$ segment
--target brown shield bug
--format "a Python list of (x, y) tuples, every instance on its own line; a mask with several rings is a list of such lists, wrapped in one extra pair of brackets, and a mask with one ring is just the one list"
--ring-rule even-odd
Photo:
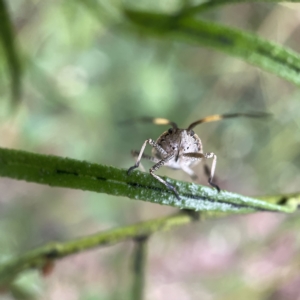
[[(220, 188), (213, 181), (217, 161), (217, 157), (213, 152), (204, 153), (201, 140), (193, 130), (193, 128), (200, 124), (204, 123), (217, 121), (229, 118), (242, 117), (259, 118), (269, 116), (269, 114), (257, 112), (255, 113), (244, 113), (218, 114), (205, 117), (190, 124), (187, 129), (182, 129), (178, 128), (177, 124), (165, 118), (147, 118), (149, 117), (140, 118), (139, 121), (147, 122), (151, 122), (158, 125), (169, 125), (173, 126), (169, 130), (162, 133), (157, 140), (147, 139), (142, 146), (141, 151), (132, 151), (133, 156), (137, 157), (136, 163), (127, 170), (128, 176), (134, 169), (139, 167), (141, 159), (144, 158), (149, 160), (155, 163), (155, 165), (149, 169), (151, 175), (173, 192), (178, 199), (180, 199), (179, 194), (173, 185), (172, 185), (154, 173), (156, 171), (162, 166), (166, 166), (175, 169), (180, 169), (186, 172), (193, 180), (197, 179), (197, 176), (191, 168), (197, 164), (203, 159), (212, 159), (212, 163), (210, 171), (208, 171), (208, 183), (220, 193)], [(153, 147), (151, 156), (144, 154), (144, 151), (147, 144)]]

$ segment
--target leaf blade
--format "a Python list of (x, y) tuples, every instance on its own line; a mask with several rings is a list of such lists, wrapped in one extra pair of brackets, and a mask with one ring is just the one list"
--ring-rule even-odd
[(91, 191), (119, 196), (125, 196), (135, 200), (139, 200), (186, 209), (197, 211), (212, 211), (238, 213), (249, 213), (257, 211), (290, 212), (294, 212), (297, 206), (289, 206), (287, 201), (284, 205), (279, 205), (225, 191), (218, 192), (211, 188), (167, 178), (166, 180), (175, 186), (182, 199), (178, 200), (173, 193), (156, 180), (150, 174), (137, 171), (133, 172), (129, 177), (127, 171), (104, 165), (94, 164), (88, 162), (54, 156), (49, 156), (16, 150), (0, 148), (0, 176), (1, 176), (58, 187), (64, 187)]
[(173, 40), (179, 40), (215, 49), (242, 59), (265, 70), (273, 73), (297, 85), (300, 85), (300, 55), (292, 50), (281, 46), (275, 43), (263, 39), (253, 34), (244, 32), (217, 24), (201, 20), (197, 20), (190, 18), (182, 18), (161, 14), (157, 14), (145, 12), (138, 12), (126, 9), (125, 14), (130, 22), (142, 29), (145, 33), (152, 34), (169, 38)]
[[(208, 0), (196, 5), (187, 7), (180, 11), (179, 14), (181, 16), (189, 16), (194, 15), (213, 8), (223, 5), (235, 4), (248, 3), (262, 3), (262, 2), (275, 4), (276, 3), (287, 2), (284, 0)], [(289, 2), (293, 2), (295, 3), (300, 2), (300, 0), (289, 0)]]

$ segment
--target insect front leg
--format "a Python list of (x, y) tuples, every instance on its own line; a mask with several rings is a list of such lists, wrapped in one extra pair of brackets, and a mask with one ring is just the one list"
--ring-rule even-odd
[[(211, 171), (210, 167), (206, 164), (204, 164), (203, 168), (204, 166), (204, 173), (208, 179), (210, 177)], [(217, 182), (218, 182), (218, 180), (214, 174), (214, 181)]]
[[(167, 152), (154, 141), (151, 139), (149, 139), (145, 141), (140, 151), (137, 159), (135, 165), (129, 168), (127, 172), (128, 176), (135, 168), (138, 168), (140, 164), (140, 162), (143, 157), (145, 158), (149, 158), (150, 157), (144, 154), (143, 153), (147, 144), (151, 145), (153, 147), (158, 151), (164, 156), (168, 155), (167, 154)], [(135, 153), (134, 151), (133, 153)]]
[(210, 175), (208, 181), (211, 186), (215, 187), (218, 191), (219, 193), (220, 191), (220, 189), (218, 185), (212, 182), (216, 166), (217, 161), (217, 157), (214, 153), (210, 152), (211, 153), (205, 153), (205, 158), (213, 158), (212, 164), (210, 172)]
[[(146, 159), (155, 163), (159, 162), (159, 159), (157, 158), (143, 153), (142, 155), (142, 159)], [(134, 158), (138, 158), (140, 152), (136, 150), (132, 150), (131, 153)], [(145, 171), (145, 169), (141, 162), (140, 163), (140, 168), (144, 173)]]
[(151, 168), (150, 169), (150, 174), (160, 182), (163, 184), (170, 190), (174, 193), (177, 199), (180, 200), (179, 194), (178, 193), (174, 186), (167, 182), (163, 179), (154, 173), (156, 171), (162, 166), (167, 163), (167, 162), (175, 157), (175, 155), (174, 153), (161, 160)]
[[(155, 163), (159, 162), (160, 160), (157, 158), (143, 153), (142, 156), (143, 159), (146, 159)], [(140, 152), (136, 150), (132, 150), (131, 153), (133, 157), (138, 158)]]
[[(192, 160), (199, 160), (203, 158), (213, 158), (212, 166), (210, 172), (208, 183), (215, 188), (220, 192), (220, 190), (219, 186), (212, 182), (216, 166), (217, 158), (217, 157), (214, 153), (210, 152), (212, 153), (204, 153), (206, 154), (198, 153), (184, 153), (183, 156)], [(183, 170), (185, 171), (184, 168)], [(187, 170), (186, 172), (188, 173)]]

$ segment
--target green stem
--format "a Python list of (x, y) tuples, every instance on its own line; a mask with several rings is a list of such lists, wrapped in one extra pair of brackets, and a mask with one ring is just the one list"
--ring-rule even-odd
[[(58, 243), (51, 243), (42, 247), (29, 252), (0, 265), (0, 288), (4, 288), (8, 286), (20, 272), (31, 269), (41, 269), (50, 262), (89, 249), (101, 246), (108, 246), (130, 239), (136, 239), (147, 236), (155, 232), (163, 230), (168, 230), (175, 226), (178, 226), (186, 224), (194, 220), (189, 214), (183, 213), (153, 220), (115, 229), (66, 242)], [(139, 271), (141, 271), (141, 266), (139, 266)], [(141, 249), (136, 251), (142, 251)]]
[(76, 189), (86, 190), (120, 196), (126, 196), (132, 199), (138, 199), (154, 203), (198, 211), (217, 211), (237, 213), (248, 213), (258, 211), (289, 212), (293, 212), (298, 207), (289, 205), (288, 202), (279, 205), (240, 195), (225, 191), (218, 193), (215, 189), (185, 182), (173, 180), (169, 178), (165, 179), (171, 184), (176, 187), (181, 199), (177, 199), (174, 194), (155, 179), (150, 174), (137, 171), (128, 176), (126, 170), (117, 169), (117, 168), (54, 156), (41, 155), (22, 151), (0, 148), (0, 176), (1, 176), (58, 187), (66, 187)]
[(135, 247), (133, 255), (133, 288), (132, 299), (135, 300), (142, 300), (143, 298), (144, 291), (145, 277), (146, 258), (147, 246), (147, 241), (148, 237), (144, 236), (146, 237), (141, 237), (136, 239), (135, 242)]

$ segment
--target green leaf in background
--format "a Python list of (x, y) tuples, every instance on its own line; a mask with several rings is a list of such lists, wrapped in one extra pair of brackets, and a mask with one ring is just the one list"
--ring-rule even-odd
[[(19, 86), (21, 81), (20, 56), (25, 75), (20, 115), (1, 126), (1, 142), (0, 157), (1, 196), (0, 239), (0, 298), (33, 299), (38, 283), (38, 274), (53, 276), (42, 283), (37, 299), (54, 297), (58, 292), (71, 290), (75, 299), (140, 299), (144, 296), (156, 300), (155, 292), (176, 297), (202, 299), (204, 294), (217, 299), (270, 299), (285, 299), (286, 285), (294, 282), (293, 289), (297, 290), (299, 259), (297, 255), (299, 248), (298, 238), (299, 220), (297, 208), (300, 203), (298, 133), (299, 125), (299, 90), (280, 78), (299, 84), (299, 54), (251, 34), (197, 18), (209, 9), (219, 8), (210, 15), (216, 22), (235, 23), (251, 30), (263, 24), (267, 38), (271, 40), (277, 34), (295, 49), (299, 49), (297, 42), (298, 12), (279, 5), (251, 5), (251, 1), (237, 0), (136, 2), (132, 1), (78, 0), (73, 2), (39, 1), (0, 1), (0, 35), (4, 45), (0, 72), (7, 72), (6, 83)], [(133, 164), (129, 150), (138, 149), (144, 139), (157, 136), (161, 129), (144, 126), (118, 126), (118, 121), (144, 115), (172, 118), (181, 124), (207, 114), (249, 110), (253, 107), (271, 112), (274, 117), (269, 124), (229, 124), (198, 130), (206, 150), (216, 152), (219, 158), (218, 169), (222, 187), (240, 194), (223, 191), (219, 194), (213, 188), (163, 177), (178, 189), (180, 200), (147, 172), (134, 171), (129, 177), (125, 169)], [(269, 76), (231, 59), (229, 55), (239, 58), (282, 77)], [(156, 10), (162, 14), (124, 10), (121, 6), (134, 5), (146, 11)], [(146, 39), (150, 34), (160, 36), (161, 40), (143, 40), (136, 32), (137, 27)], [(88, 253), (90, 249), (100, 249), (123, 242), (113, 249)], [(270, 264), (272, 268), (257, 274), (257, 266)], [(223, 10), (221, 4), (249, 3)], [(230, 54), (215, 57), (212, 48)], [(164, 174), (184, 179), (184, 174), (175, 174), (166, 170)], [(129, 254), (134, 268), (127, 270)], [(178, 232), (160, 233), (177, 227)], [(18, 43), (26, 53), (17, 51)], [(146, 260), (146, 246), (150, 255)], [(277, 26), (279, 17), (283, 26)], [(59, 155), (41, 155), (33, 152)], [(190, 7), (191, 2), (201, 4)], [(26, 149), (32, 153), (13, 149)], [(19, 26), (24, 17), (25, 25)], [(259, 195), (252, 198), (243, 195)], [(147, 281), (148, 271), (152, 279)]]
[(230, 28), (209, 22), (190, 18), (184, 18), (162, 14), (125, 10), (124, 12), (129, 21), (144, 31), (142, 32), (158, 35), (165, 38), (172, 38), (173, 40), (186, 41), (203, 46), (210, 47), (240, 58), (263, 69), (271, 72), (295, 84), (300, 85), (300, 55), (292, 50), (283, 47), (273, 42), (267, 41), (255, 35)]
[[(201, 4), (190, 7), (188, 7), (182, 11), (180, 13), (181, 16), (185, 16), (192, 15), (214, 8), (218, 6), (232, 4), (249, 3), (254, 2), (252, 3), (263, 2), (274, 3), (287, 2), (283, 0), (214, 0), (212, 1), (205, 1)], [(294, 3), (300, 2), (299, 0), (291, 0), (288, 2), (296, 2)]]
[(20, 101), (21, 93), (21, 64), (18, 55), (16, 47), (14, 34), (13, 27), (9, 14), (8, 9), (4, 0), (0, 0), (0, 39), (1, 39), (4, 51), (9, 68), (11, 85), (11, 95), (13, 103), (15, 104)]

